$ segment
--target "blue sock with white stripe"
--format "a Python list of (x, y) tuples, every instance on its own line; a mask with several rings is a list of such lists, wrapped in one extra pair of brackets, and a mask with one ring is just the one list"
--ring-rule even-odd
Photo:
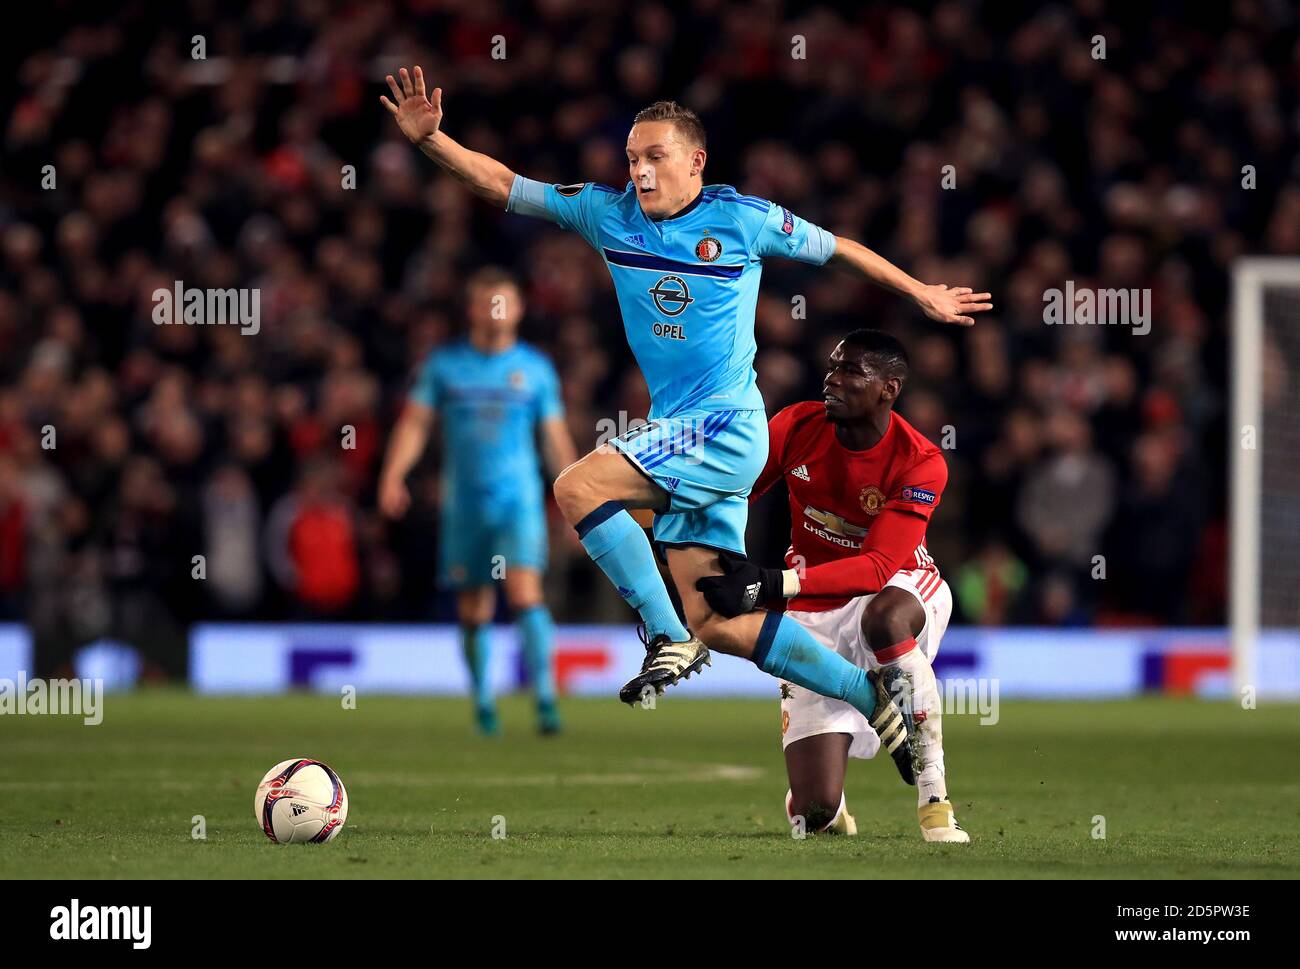
[(619, 501), (608, 501), (585, 516), (575, 527), (582, 545), (628, 603), (637, 610), (645, 624), (650, 638), (662, 633), (676, 643), (691, 638), (677, 615), (656, 564), (651, 546), (643, 531)]
[(869, 719), (874, 715), (876, 707), (875, 690), (866, 678), (866, 670), (855, 665), (841, 655), (819, 643), (809, 632), (792, 619), (780, 613), (769, 612), (764, 620), (752, 659), (759, 668), (776, 677), (787, 680), (821, 695), (847, 701)]

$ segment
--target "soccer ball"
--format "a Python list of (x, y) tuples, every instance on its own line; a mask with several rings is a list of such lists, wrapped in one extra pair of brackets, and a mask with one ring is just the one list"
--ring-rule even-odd
[(327, 843), (337, 836), (347, 818), (348, 798), (343, 784), (337, 774), (327, 765), (311, 759), (296, 758), (281, 762), (269, 770), (259, 784), (254, 797), (254, 815), (269, 839), (277, 843)]

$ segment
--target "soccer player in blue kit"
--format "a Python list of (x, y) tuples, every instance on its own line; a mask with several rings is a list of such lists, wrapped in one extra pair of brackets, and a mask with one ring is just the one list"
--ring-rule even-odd
[[(793, 621), (776, 612), (750, 612), (729, 619), (711, 609), (695, 583), (719, 572), (719, 550), (743, 555), (748, 494), (767, 457), (766, 413), (756, 385), (754, 318), (762, 261), (775, 255), (817, 265), (837, 263), (909, 299), (936, 321), (971, 326), (971, 314), (991, 309), (988, 293), (921, 283), (859, 243), (812, 225), (777, 204), (719, 185), (704, 186), (705, 133), (697, 115), (673, 102), (659, 102), (638, 113), (626, 141), (629, 181), (622, 190), (592, 183), (556, 186), (521, 177), (496, 160), (463, 147), (442, 131), (441, 88), (427, 96), (422, 69), (386, 78), (394, 99), (380, 98), (410, 142), (475, 193), (511, 212), (542, 218), (578, 233), (602, 255), (614, 282), (627, 338), (649, 387), (652, 405), (648, 423), (598, 448), (565, 470), (555, 484), (556, 501), (594, 561), (644, 621), (648, 650), (642, 669), (619, 693), (630, 704), (651, 691), (660, 692), (709, 663), (709, 648), (750, 659), (766, 672), (856, 707), (882, 736), (897, 732), (901, 713), (891, 699), (902, 685), (868, 673), (822, 645)], [(663, 550), (689, 626), (682, 624), (657, 567), (653, 550), (629, 509), (654, 510), (654, 538)], [(903, 715), (909, 748), (915, 750), (915, 725)]]
[(538, 449), (539, 439), (546, 463), (555, 474), (573, 462), (577, 454), (563, 419), (558, 377), (545, 354), (517, 340), (517, 329), (524, 312), (520, 288), (508, 273), (490, 266), (475, 273), (466, 285), (468, 338), (432, 352), (422, 365), (389, 444), (379, 484), (380, 509), (392, 519), (403, 517), (411, 500), (404, 480), (427, 445), (436, 418), (440, 426), (443, 460), (439, 547), (440, 582), (456, 591), (463, 647), (473, 688), (477, 723), (483, 734), (496, 734), (498, 722), (489, 675), (491, 622), (496, 610), (496, 581), (500, 579), (519, 630), (524, 658), (536, 691), (539, 728), (546, 735), (560, 730), (552, 666), (553, 625), (541, 591), (547, 551), (544, 493)]

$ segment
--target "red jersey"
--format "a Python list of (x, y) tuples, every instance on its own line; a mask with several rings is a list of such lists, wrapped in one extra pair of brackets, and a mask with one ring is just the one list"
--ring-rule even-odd
[(865, 451), (850, 450), (840, 443), (821, 403), (808, 400), (785, 408), (769, 421), (769, 458), (753, 489), (750, 500), (764, 493), (782, 476), (788, 486), (792, 528), (792, 544), (786, 555), (786, 568), (801, 568), (800, 594), (787, 602), (789, 610), (823, 611), (838, 607), (855, 597), (877, 592), (898, 572), (923, 572), (916, 585), (923, 595), (938, 588), (941, 576), (925, 548), (925, 528), (946, 484), (948, 473), (941, 451), (900, 416), (891, 412), (889, 425), (880, 441)]

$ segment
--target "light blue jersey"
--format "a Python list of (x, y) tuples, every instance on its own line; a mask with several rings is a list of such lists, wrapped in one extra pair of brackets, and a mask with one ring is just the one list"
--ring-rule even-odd
[(441, 568), (444, 580), (455, 586), (484, 584), (492, 579), (492, 556), (500, 556), (507, 568), (513, 565), (544, 569), (546, 557), (544, 490), (536, 437), (540, 422), (563, 415), (557, 374), (546, 355), (522, 342), (498, 354), (486, 354), (464, 341), (433, 352), (422, 366), (410, 395), (411, 401), (435, 409), (440, 415), (444, 492), (442, 505)]
[(601, 254), (614, 281), (627, 339), (651, 392), (651, 419), (677, 417), (687, 413), (763, 409), (753, 366), (755, 313), (763, 259), (775, 255), (822, 266), (835, 251), (831, 234), (770, 202), (723, 185), (706, 186), (693, 204), (672, 219), (652, 220), (641, 211), (632, 182), (621, 191), (593, 183), (557, 187), (516, 176), (507, 210), (545, 218), (579, 234)]

